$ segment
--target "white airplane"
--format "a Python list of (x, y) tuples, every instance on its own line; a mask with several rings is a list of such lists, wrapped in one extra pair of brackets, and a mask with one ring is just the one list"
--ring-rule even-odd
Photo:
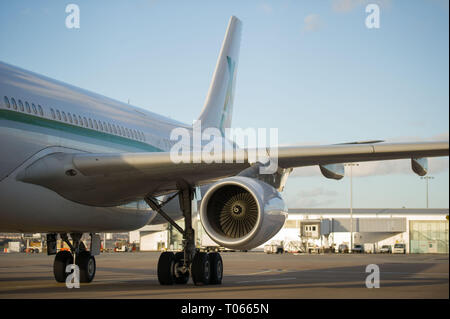
[[(59, 283), (67, 280), (66, 266), (75, 262), (80, 268), (80, 282), (91, 282), (95, 275), (96, 265), (94, 255), (99, 254), (99, 232), (123, 232), (138, 229), (145, 225), (169, 222), (184, 235), (183, 251), (177, 253), (163, 252), (158, 263), (158, 279), (161, 284), (186, 284), (191, 276), (195, 284), (218, 284), (222, 283), (223, 269), (220, 254), (199, 252), (195, 246), (191, 206), (194, 194), (201, 186), (202, 196), (199, 211), (202, 225), (209, 236), (221, 246), (243, 250), (256, 247), (272, 238), (281, 228), (286, 220), (287, 208), (280, 193), (293, 167), (319, 165), (325, 178), (340, 179), (344, 174), (343, 163), (409, 158), (415, 173), (425, 175), (427, 171), (427, 157), (449, 156), (449, 141), (392, 144), (375, 141), (347, 143), (335, 145), (278, 147), (278, 170), (272, 174), (260, 174), (258, 168), (262, 163), (252, 163), (247, 156), (242, 164), (237, 161), (235, 153), (223, 152), (235, 160), (230, 163), (174, 163), (169, 154), (174, 142), (170, 138), (171, 130), (180, 127), (192, 131), (191, 126), (4, 63), (0, 63), (0, 232), (47, 233), (48, 254), (56, 254), (54, 262), (54, 277)], [(231, 126), (233, 95), (240, 43), (241, 21), (231, 16), (204, 107), (199, 117), (203, 126), (217, 128), (222, 132)], [(70, 247), (70, 251), (57, 251), (56, 242), (58, 234)], [(91, 245), (89, 251), (80, 239), (85, 232), (91, 234)], [(184, 229), (173, 221), (184, 217)]]

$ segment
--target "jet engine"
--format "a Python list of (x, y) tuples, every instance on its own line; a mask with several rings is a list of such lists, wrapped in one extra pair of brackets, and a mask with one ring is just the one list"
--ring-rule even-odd
[(246, 250), (254, 248), (271, 239), (283, 226), (287, 217), (287, 208), (279, 192), (270, 185), (259, 180), (241, 176), (236, 176), (223, 179), (212, 185), (204, 195), (200, 207), (200, 217), (203, 227), (212, 240), (224, 247), (233, 249)]

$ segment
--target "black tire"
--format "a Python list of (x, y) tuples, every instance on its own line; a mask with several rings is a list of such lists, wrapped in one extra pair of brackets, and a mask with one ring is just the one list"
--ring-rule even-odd
[(76, 263), (79, 268), (80, 272), (80, 283), (89, 283), (94, 279), (96, 271), (96, 264), (94, 256), (91, 256), (90, 252), (88, 251), (82, 251), (81, 253), (76, 256)]
[(208, 257), (210, 262), (210, 284), (220, 284), (222, 283), (223, 273), (223, 262), (220, 254), (216, 252), (212, 252), (214, 253), (210, 253)]
[(191, 267), (192, 278), (195, 285), (208, 285), (210, 281), (210, 275), (211, 273), (210, 268), (210, 264), (208, 256), (208, 254), (203, 252), (199, 252), (195, 254)]
[(175, 261), (175, 257), (173, 253), (174, 252), (163, 252), (160, 256), (158, 263), (157, 270), (158, 276), (158, 280), (161, 285), (172, 285), (174, 282), (174, 272), (173, 272)]
[(53, 269), (54, 271), (54, 276), (56, 281), (61, 283), (65, 281), (69, 273), (66, 273), (66, 266), (72, 264), (73, 264), (73, 258), (72, 254), (68, 251), (59, 251), (56, 255), (54, 261)]
[(186, 284), (189, 280), (189, 270), (188, 270), (184, 273), (177, 272), (177, 267), (182, 266), (184, 262), (184, 252), (177, 252), (176, 254), (175, 252), (175, 257), (174, 276), (174, 282), (177, 284)]

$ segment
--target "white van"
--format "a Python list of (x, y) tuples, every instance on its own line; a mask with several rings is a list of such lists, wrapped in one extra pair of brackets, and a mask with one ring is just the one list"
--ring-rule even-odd
[(395, 254), (406, 254), (406, 245), (404, 244), (397, 243), (396, 245), (395, 243), (392, 253)]

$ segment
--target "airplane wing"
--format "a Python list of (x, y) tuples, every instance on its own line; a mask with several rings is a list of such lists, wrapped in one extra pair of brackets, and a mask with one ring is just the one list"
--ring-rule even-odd
[[(203, 185), (225, 177), (237, 175), (253, 165), (249, 161), (249, 150), (245, 150), (240, 162), (233, 152), (223, 153), (224, 163), (207, 163), (202, 160), (196, 164), (192, 161), (200, 153), (192, 152), (186, 155), (184, 162), (174, 163), (169, 152), (155, 153), (106, 153), (102, 154), (80, 153), (56, 153), (48, 155), (38, 160), (19, 173), (17, 178), (24, 182), (36, 184), (51, 189), (66, 198), (83, 204), (99, 206), (114, 206), (141, 199), (148, 194), (160, 195), (177, 190), (177, 183), (186, 182), (192, 185)], [(414, 159), (449, 155), (449, 141), (437, 142), (405, 143), (360, 143), (319, 146), (294, 146), (278, 148), (278, 167), (282, 169), (316, 165), (326, 169), (334, 164), (346, 163), (354, 162), (388, 160), (409, 158)], [(340, 179), (330, 176), (323, 172), (326, 177)]]

